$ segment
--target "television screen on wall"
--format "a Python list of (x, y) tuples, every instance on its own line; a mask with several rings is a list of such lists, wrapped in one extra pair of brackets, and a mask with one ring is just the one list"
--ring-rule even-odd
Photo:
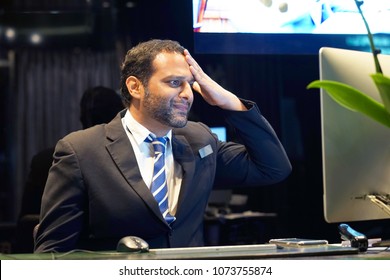
[[(192, 0), (193, 15), (194, 49), (196, 53), (231, 54), (318, 54), (320, 48), (325, 46), (364, 51), (370, 51), (370, 46), (364, 22), (357, 8), (354, 0), (213, 0)], [(385, 53), (390, 53), (390, 0), (366, 0), (361, 7), (364, 15), (374, 36), (375, 47)]]

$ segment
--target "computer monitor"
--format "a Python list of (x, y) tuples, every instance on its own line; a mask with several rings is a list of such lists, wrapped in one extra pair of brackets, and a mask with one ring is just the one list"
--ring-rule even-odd
[(217, 135), (219, 140), (222, 141), (227, 141), (227, 131), (226, 127), (222, 126), (217, 126), (219, 127), (210, 127), (210, 130)]
[[(390, 128), (380, 124), (365, 115), (348, 110), (337, 103), (321, 88), (321, 117), (322, 139), (323, 171), (323, 192), (325, 220), (329, 223), (338, 222), (375, 220), (380, 219), (389, 219), (390, 215), (369, 199), (366, 195), (373, 194), (390, 194)], [(338, 81), (351, 85), (379, 101), (380, 97), (375, 85), (370, 76), (376, 72), (372, 53), (333, 48), (321, 48), (319, 53), (320, 65), (320, 79)], [(379, 60), (384, 74), (390, 77), (390, 55), (379, 55)]]

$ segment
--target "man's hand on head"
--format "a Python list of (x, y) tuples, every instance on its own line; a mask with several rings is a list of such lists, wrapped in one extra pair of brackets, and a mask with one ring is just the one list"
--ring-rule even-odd
[(195, 81), (192, 86), (195, 91), (199, 93), (208, 104), (219, 107), (226, 110), (231, 110), (242, 111), (247, 110), (246, 108), (236, 95), (225, 89), (212, 79), (206, 74), (195, 60), (190, 54), (188, 50), (185, 50), (184, 53), (186, 60), (189, 65), (191, 73), (194, 77)]

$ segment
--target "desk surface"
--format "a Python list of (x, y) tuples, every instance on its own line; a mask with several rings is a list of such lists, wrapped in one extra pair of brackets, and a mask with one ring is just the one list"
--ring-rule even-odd
[(270, 246), (266, 244), (264, 246), (256, 245), (251, 249), (247, 247), (252, 245), (235, 246), (234, 250), (227, 248), (233, 246), (222, 246), (215, 250), (210, 250), (202, 251), (202, 248), (190, 248), (187, 252), (184, 248), (172, 249), (153, 249), (148, 252), (142, 253), (125, 253), (109, 251), (95, 252), (97, 251), (83, 251), (77, 250), (65, 253), (22, 254), (0, 254), (0, 260), (48, 260), (52, 259), (67, 260), (97, 260), (101, 259), (120, 260), (156, 260), (165, 259), (169, 260), (178, 259), (269, 259), (375, 259), (390, 260), (390, 250), (385, 248), (379, 248), (375, 250), (369, 250), (366, 252), (359, 252), (355, 248), (336, 246), (338, 245), (314, 246), (306, 246), (305, 248), (285, 247)]

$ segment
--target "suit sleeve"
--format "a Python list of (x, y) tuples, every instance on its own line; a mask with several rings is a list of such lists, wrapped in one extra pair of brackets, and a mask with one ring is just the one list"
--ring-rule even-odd
[(81, 231), (84, 217), (84, 199), (84, 187), (77, 157), (70, 144), (64, 140), (60, 140), (56, 147), (53, 164), (49, 174), (42, 199), (42, 204), (40, 216), (40, 223), (35, 240), (35, 252), (63, 251), (67, 251), (75, 248)]
[(270, 124), (264, 117), (255, 103), (250, 101), (242, 100), (249, 111), (227, 111), (226, 121), (232, 125), (241, 143), (237, 144), (232, 142), (220, 142), (218, 150), (218, 159), (216, 178), (216, 185), (230, 184), (253, 185), (255, 186), (275, 184), (285, 179), (291, 172), (292, 167), (284, 148)]

